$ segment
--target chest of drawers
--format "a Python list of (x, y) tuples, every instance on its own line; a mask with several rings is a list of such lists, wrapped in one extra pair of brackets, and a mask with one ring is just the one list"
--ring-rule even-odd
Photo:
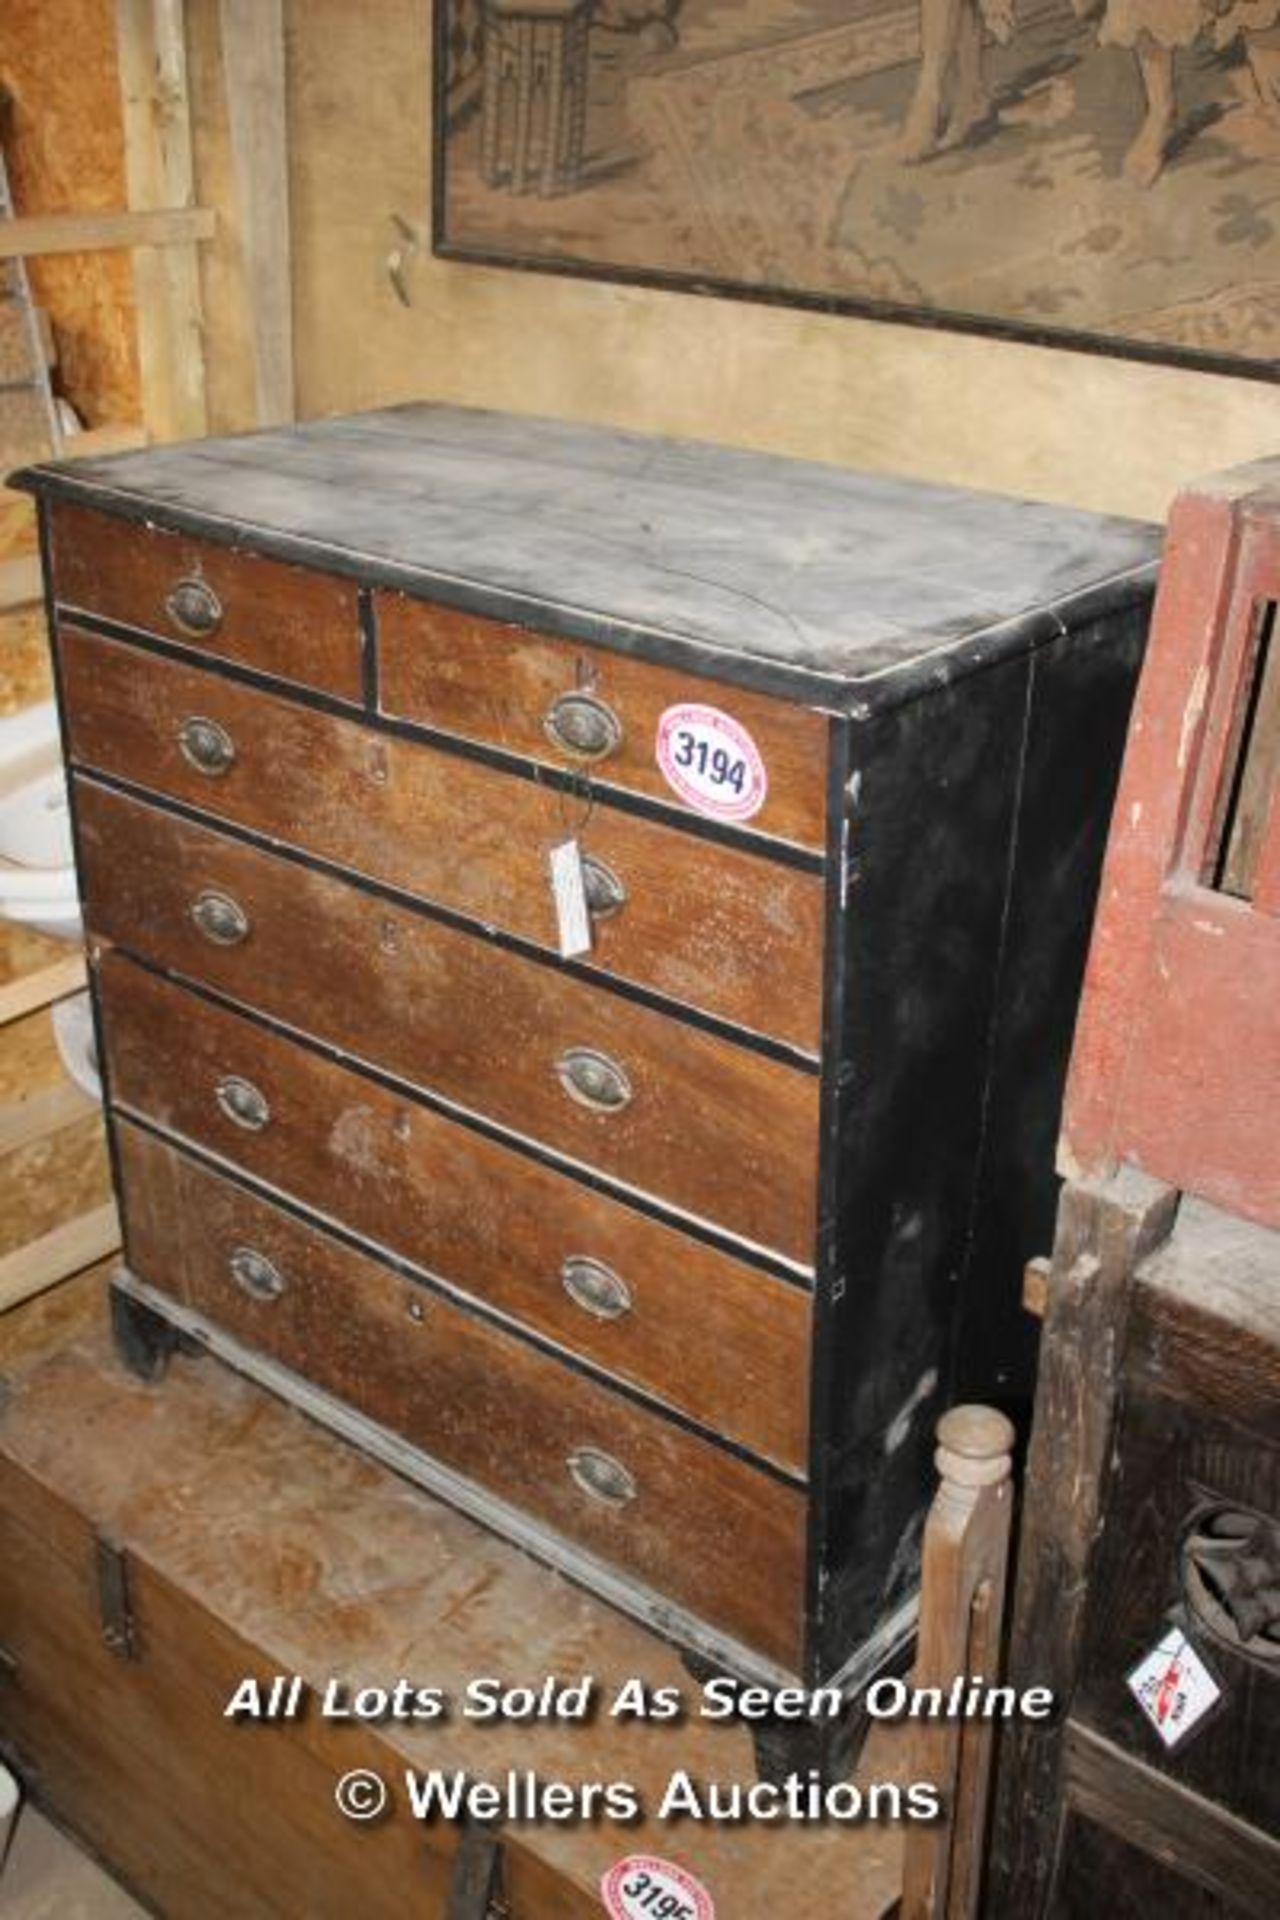
[(1153, 584), (1153, 534), (1130, 523), (704, 447), (425, 406), (27, 473), (41, 501), (50, 605), (127, 1262), (115, 1296), (122, 1338), (139, 1365), (190, 1336), (714, 1664), (765, 1682), (860, 1684), (910, 1639), (935, 1418), (957, 1396), (1022, 1397), (1035, 1356), (1019, 1305), (1022, 1261), (1043, 1242), (1053, 1211), (1052, 1142), (1098, 870)]

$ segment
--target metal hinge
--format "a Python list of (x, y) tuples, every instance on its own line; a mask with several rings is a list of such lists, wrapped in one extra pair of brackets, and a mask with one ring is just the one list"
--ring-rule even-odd
[(140, 1658), (137, 1630), (131, 1602), (128, 1562), (123, 1547), (100, 1535), (95, 1541), (96, 1576), (103, 1641), (108, 1648), (122, 1659), (132, 1660)]

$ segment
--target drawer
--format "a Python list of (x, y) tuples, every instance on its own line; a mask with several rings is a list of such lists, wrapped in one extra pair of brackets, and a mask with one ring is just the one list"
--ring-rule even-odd
[[(806, 1470), (810, 1305), (809, 1293), (742, 1263), (573, 1180), (148, 972), (119, 953), (107, 953), (98, 970), (113, 1100), (460, 1288), (618, 1377), (654, 1394), (705, 1426), (802, 1475)], [(250, 1082), (266, 1101), (268, 1123), (252, 1133), (227, 1115), (217, 1096), (228, 1075)]]
[(819, 1082), (816, 1074), (762, 1056), (426, 916), (373, 899), (352, 886), (78, 778), (75, 785), (88, 924), (95, 935), (221, 991), (286, 1023), (655, 1197), (808, 1266), (814, 1253)]
[(58, 641), (73, 757), (78, 763), (119, 775), (556, 951), (557, 931), (548, 864), (550, 849), (574, 830), (614, 901), (596, 919), (591, 965), (811, 1052), (820, 1046), (823, 877), (601, 806), (590, 810), (546, 787), (460, 756), (372, 732), (367, 727), (66, 626)]
[(50, 509), (55, 597), (60, 605), (143, 629), (166, 639), (354, 702), (362, 699), (362, 652), (357, 589), (354, 582), (264, 559), (232, 548), (61, 503)]
[(804, 1589), (806, 1500), (793, 1489), (387, 1268), (181, 1156), (176, 1150), (124, 1124), (119, 1139), (130, 1268), (144, 1280), (172, 1293), (243, 1343), (334, 1395), (451, 1469), (783, 1664), (798, 1665)]
[[(736, 823), (755, 831), (818, 850), (824, 848), (829, 719), (821, 712), (632, 659), (609, 649), (558, 639), (387, 592), (376, 593), (379, 703), (386, 713), (558, 767), (588, 772), (594, 785), (632, 790), (678, 808), (690, 805), (662, 769), (658, 752), (659, 722), (675, 708), (712, 707), (748, 736), (742, 754), (763, 776), (763, 803)], [(713, 778), (706, 789), (721, 818), (724, 806), (748, 806), (757, 781), (755, 771), (717, 789)], [(668, 751), (677, 763), (682, 750), (673, 738)], [(732, 776), (738, 754), (723, 763)]]

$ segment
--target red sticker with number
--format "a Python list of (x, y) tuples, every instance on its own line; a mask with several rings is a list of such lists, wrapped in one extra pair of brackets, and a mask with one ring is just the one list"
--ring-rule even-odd
[(714, 1903), (704, 1887), (681, 1867), (659, 1858), (646, 1856), (630, 1856), (613, 1866), (603, 1878), (601, 1888), (605, 1909), (612, 1920), (715, 1920)]
[(764, 761), (750, 733), (732, 716), (711, 706), (686, 702), (666, 709), (659, 718), (656, 742), (656, 761), (670, 787), (692, 808), (710, 817), (741, 822), (757, 814), (767, 798), (768, 782)]

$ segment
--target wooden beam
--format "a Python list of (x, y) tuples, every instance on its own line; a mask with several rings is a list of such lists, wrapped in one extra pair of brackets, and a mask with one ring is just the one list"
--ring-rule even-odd
[(32, 972), (22, 974), (0, 986), (0, 1026), (83, 988), (88, 980), (84, 957), (80, 949), (73, 949), (61, 958)]
[(258, 425), (290, 422), (295, 416), (283, 0), (220, 0), (222, 54), (236, 191), (238, 225), (249, 297)]
[(0, 1257), (0, 1311), (1, 1313), (112, 1253), (120, 1244), (119, 1222), (115, 1202), (109, 1202), (59, 1226), (37, 1239)]
[(213, 237), (217, 218), (211, 209), (193, 207), (83, 214), (67, 213), (14, 218), (0, 222), (0, 259), (23, 258), (158, 246), (187, 245)]
[[(130, 207), (141, 214), (169, 207), (193, 208), (195, 194), (183, 0), (116, 0), (117, 43), (125, 139), (126, 175)], [(208, 431), (200, 267), (196, 245), (192, 243), (134, 253), (133, 268), (144, 419), (153, 438), (161, 441), (198, 437)]]

